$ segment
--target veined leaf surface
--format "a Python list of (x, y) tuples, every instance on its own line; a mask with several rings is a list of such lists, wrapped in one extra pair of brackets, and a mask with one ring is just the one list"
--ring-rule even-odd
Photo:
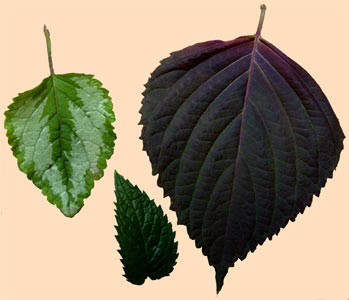
[(117, 223), (116, 229), (118, 234), (116, 238), (120, 246), (119, 252), (122, 257), (122, 262), (124, 266), (125, 276), (129, 282), (139, 285), (143, 284), (147, 276), (153, 280), (168, 276), (172, 271), (178, 256), (177, 251), (178, 243), (174, 242), (175, 234), (172, 230), (172, 226), (163, 212), (160, 206), (156, 206), (155, 202), (149, 199), (145, 192), (141, 192), (137, 186), (133, 186), (129, 181), (115, 171), (115, 194), (117, 199), (115, 212)]
[(13, 154), (18, 160), (18, 166), (36, 186), (40, 188), (49, 201), (57, 206), (65, 216), (72, 217), (83, 207), (83, 200), (89, 196), (95, 180), (101, 178), (106, 167), (106, 160), (110, 158), (113, 152), (115, 136), (111, 123), (115, 120), (112, 103), (107, 90), (102, 88), (102, 84), (91, 75), (70, 73), (71, 74), (56, 75), (53, 71), (49, 33), (45, 26), (45, 35), (47, 39), (51, 75), (43, 80), (41, 84), (35, 88), (20, 94), (15, 98), (5, 114), (6, 115), (5, 126), (9, 142), (12, 147)]
[(243, 260), (250, 251), (254, 251), (257, 245), (276, 234), (308, 206), (310, 206), (314, 195), (319, 195), (321, 189), (336, 168), (343, 145), (344, 135), (337, 119), (325, 95), (315, 81), (305, 70), (270, 43), (260, 36), (266, 7), (262, 4), (260, 21), (255, 35), (242, 37), (226, 42), (217, 40), (200, 43), (173, 53), (161, 62), (147, 83), (141, 110), (143, 127), (141, 138), (152, 165), (153, 174), (159, 174), (158, 183), (171, 199), (171, 209), (176, 211), (179, 223), (187, 226), (188, 234), (202, 250), (216, 271), (217, 293), (221, 289), (227, 270), (239, 259)]

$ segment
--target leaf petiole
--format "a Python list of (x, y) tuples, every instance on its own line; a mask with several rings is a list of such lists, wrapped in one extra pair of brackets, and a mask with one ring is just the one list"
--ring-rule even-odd
[(54, 74), (53, 64), (51, 50), (51, 46), (50, 33), (46, 25), (44, 25), (44, 32), (46, 40), (47, 50), (48, 55), (49, 65), (51, 76), (55, 75)]
[(262, 28), (264, 20), (266, 8), (266, 6), (267, 5), (263, 4), (260, 6), (261, 12), (259, 22), (256, 34), (256, 37), (259, 37), (261, 33)]

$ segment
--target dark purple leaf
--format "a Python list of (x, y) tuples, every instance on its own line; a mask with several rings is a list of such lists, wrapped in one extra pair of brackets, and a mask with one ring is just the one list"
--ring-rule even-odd
[(188, 234), (202, 250), (216, 271), (217, 293), (221, 289), (226, 272), (238, 259), (242, 260), (260, 244), (280, 231), (312, 202), (313, 195), (319, 195), (321, 189), (336, 168), (343, 145), (344, 135), (337, 119), (326, 97), (312, 77), (300, 66), (260, 36), (265, 9), (262, 5), (261, 18), (256, 35), (240, 37), (232, 41), (212, 41), (196, 44), (174, 53), (162, 61), (147, 83), (141, 110), (143, 127), (141, 138), (152, 164), (153, 174), (159, 174), (158, 183), (171, 199), (171, 209), (176, 211), (179, 223), (187, 226)]

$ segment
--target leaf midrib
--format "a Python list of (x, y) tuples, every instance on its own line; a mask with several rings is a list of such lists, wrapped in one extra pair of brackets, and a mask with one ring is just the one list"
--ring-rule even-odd
[[(232, 206), (234, 190), (235, 184), (234, 184), (236, 176), (236, 172), (238, 164), (240, 157), (240, 152), (242, 136), (242, 133), (244, 121), (244, 116), (246, 107), (246, 103), (249, 96), (253, 67), (253, 66), (255, 62), (255, 58), (260, 37), (260, 31), (257, 31), (254, 42), (253, 49), (252, 49), (250, 65), (248, 71), (248, 77), (246, 87), (246, 91), (244, 99), (243, 106), (241, 114), (241, 122), (239, 134), (238, 148), (236, 157), (234, 163), (234, 169), (232, 187), (232, 192), (229, 204), (228, 212), (230, 213)], [(225, 225), (224, 236), (224, 240), (227, 240), (227, 236), (228, 218), (227, 221)], [(225, 242), (222, 250), (222, 254), (224, 257), (225, 247), (226, 249), (226, 244)], [(223, 257), (221, 262), (224, 260)]]
[(63, 124), (59, 109), (59, 107), (58, 94), (55, 79), (56, 81), (55, 75), (51, 74), (52, 85), (54, 97), (55, 99), (56, 111), (58, 119), (59, 125), (59, 137), (60, 155), (61, 159), (62, 157), (63, 167), (63, 172), (65, 177), (67, 181), (65, 185), (63, 183), (63, 185), (68, 196), (68, 202), (66, 206), (67, 208), (70, 207), (70, 195), (68, 191), (68, 184), (69, 178), (66, 165), (66, 159), (65, 159), (63, 154), (62, 135), (62, 124)]

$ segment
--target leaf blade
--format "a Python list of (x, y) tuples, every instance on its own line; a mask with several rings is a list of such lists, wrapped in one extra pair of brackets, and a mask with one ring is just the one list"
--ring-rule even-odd
[(138, 187), (133, 185), (121, 175), (115, 171), (114, 175), (115, 185), (115, 194), (117, 199), (115, 213), (117, 224), (116, 228), (117, 232), (116, 238), (120, 246), (120, 250), (118, 250), (122, 257), (122, 262), (124, 266), (125, 276), (129, 282), (139, 285), (143, 284), (147, 277), (153, 280), (159, 279), (170, 274), (172, 271), (178, 256), (177, 250), (178, 246), (178, 242), (174, 242), (175, 234), (170, 223), (160, 207), (155, 205), (154, 201), (150, 200), (146, 193), (140, 191)]
[[(216, 270), (217, 292), (221, 289), (227, 270), (238, 259), (243, 259), (267, 238), (271, 238), (311, 204), (313, 194), (318, 195), (338, 163), (340, 153), (343, 148), (344, 135), (337, 119), (326, 97), (311, 76), (279, 50), (263, 39), (253, 38), (253, 47), (249, 46), (245, 52), (236, 51), (239, 47), (230, 46), (245, 38), (241, 37), (233, 41), (226, 42), (218, 41), (206, 42), (209, 48), (212, 44), (218, 49), (213, 56), (203, 56), (183, 50), (175, 52), (180, 59), (177, 67), (171, 56), (163, 61), (172, 63), (166, 74), (166, 64), (161, 63), (147, 83), (141, 110), (142, 136), (143, 144), (152, 164), (153, 174), (159, 174), (158, 185), (164, 188), (164, 196), (171, 196), (171, 209), (176, 211), (179, 223), (187, 226), (188, 234), (202, 250)], [(249, 66), (235, 63), (250, 53)], [(200, 52), (205, 42), (185, 48)], [(173, 76), (170, 81), (165, 77), (180, 71), (180, 77)], [(238, 85), (233, 83), (239, 72), (242, 77)], [(243, 77), (244, 72), (248, 72), (250, 79)], [(198, 57), (194, 65), (191, 57)], [(220, 67), (225, 60), (225, 68)]]
[[(108, 91), (101, 87), (101, 83), (91, 75), (70, 73), (62, 75), (52, 75), (44, 80), (39, 86), (16, 97), (5, 113), (5, 127), (7, 131), (7, 135), (15, 157), (17, 158), (19, 167), (48, 198), (49, 202), (56, 204), (65, 216), (72, 217), (83, 207), (83, 200), (89, 196), (95, 181), (103, 176), (103, 170), (106, 166), (106, 160), (110, 158), (113, 152), (114, 141), (116, 137), (111, 124), (115, 119), (112, 109), (111, 99), (108, 95)], [(89, 109), (88, 113), (95, 114), (93, 110), (100, 110), (101, 118), (94, 118), (94, 123), (88, 124), (86, 114), (82, 117), (75, 103), (75, 111), (73, 107), (73, 101), (79, 101)], [(63, 85), (62, 80), (69, 80), (77, 85), (68, 87)], [(86, 160), (81, 158), (79, 153), (85, 154), (85, 158), (93, 156), (87, 167)], [(98, 141), (101, 146), (98, 150), (92, 144)], [(95, 128), (105, 128), (97, 134)], [(91, 97), (81, 96), (88, 91)], [(91, 145), (85, 144), (91, 141)], [(98, 105), (92, 109), (93, 105)]]

